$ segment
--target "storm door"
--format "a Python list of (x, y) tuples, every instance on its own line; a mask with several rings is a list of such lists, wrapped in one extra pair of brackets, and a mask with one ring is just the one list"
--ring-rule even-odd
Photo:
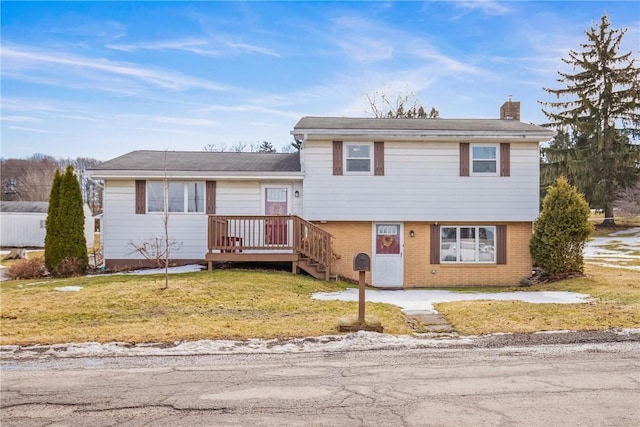
[(288, 188), (271, 188), (267, 187), (265, 190), (265, 215), (270, 216), (283, 216), (282, 219), (278, 218), (268, 218), (265, 222), (265, 244), (270, 245), (288, 245), (288, 241), (287, 218), (284, 216), (288, 215)]
[(403, 227), (402, 223), (373, 223), (373, 241), (372, 280), (372, 285), (378, 287), (390, 288), (403, 286), (403, 252), (402, 231)]

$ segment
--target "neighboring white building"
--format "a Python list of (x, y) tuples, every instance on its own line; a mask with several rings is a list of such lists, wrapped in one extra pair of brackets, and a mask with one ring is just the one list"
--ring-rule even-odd
[[(46, 223), (48, 208), (48, 202), (21, 201), (2, 201), (0, 204), (0, 247), (6, 248), (15, 247), (44, 247), (44, 243), (46, 232)], [(89, 207), (85, 204), (84, 208), (85, 224), (85, 238), (87, 242), (87, 247), (93, 247), (94, 243), (94, 221)]]

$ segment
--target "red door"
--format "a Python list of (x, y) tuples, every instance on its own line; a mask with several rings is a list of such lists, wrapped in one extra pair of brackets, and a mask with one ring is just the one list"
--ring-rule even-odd
[[(288, 201), (288, 192), (287, 188), (265, 188), (265, 214), (268, 216), (283, 216), (288, 214), (287, 199)], [(288, 245), (287, 219), (270, 218), (265, 221), (265, 244), (270, 245)]]

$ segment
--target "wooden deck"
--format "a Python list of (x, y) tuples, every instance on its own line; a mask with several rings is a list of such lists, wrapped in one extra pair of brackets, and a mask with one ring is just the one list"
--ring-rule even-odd
[(319, 227), (295, 215), (277, 216), (248, 216), (208, 215), (208, 252), (204, 255), (210, 271), (214, 262), (291, 262), (294, 275), (300, 268), (318, 279), (328, 280), (332, 279), (331, 266), (332, 255), (331, 244), (332, 235)]

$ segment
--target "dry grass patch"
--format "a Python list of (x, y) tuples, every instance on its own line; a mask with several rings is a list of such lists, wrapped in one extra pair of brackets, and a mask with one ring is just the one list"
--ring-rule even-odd
[[(28, 250), (27, 253), (27, 259), (44, 258), (44, 250)], [(1, 258), (5, 256), (6, 255), (4, 255), (0, 257), (0, 263), (3, 267), (7, 268), (14, 264), (15, 262), (20, 260), (5, 260)]]
[(601, 267), (593, 265), (586, 265), (586, 277), (572, 279), (535, 286), (525, 290), (530, 291), (571, 291), (590, 295), (594, 300), (588, 304), (536, 304), (514, 301), (467, 301), (436, 304), (436, 309), (446, 317), (456, 331), (464, 335), (471, 335), (501, 332), (530, 332), (552, 330), (602, 330), (610, 328), (640, 328), (640, 271), (636, 271)]
[[(329, 283), (287, 273), (231, 270), (171, 275), (168, 290), (160, 290), (164, 283), (164, 276), (109, 276), (32, 281), (14, 281), (1, 283), (1, 329), (0, 344), (44, 344), (93, 341), (100, 342), (120, 341), (131, 342), (169, 342), (183, 340), (216, 339), (281, 338), (312, 336), (337, 333), (338, 318), (357, 312), (357, 302), (313, 301), (310, 296), (314, 292), (340, 291), (346, 288), (346, 283)], [(400, 308), (389, 305), (368, 303), (367, 312), (381, 319), (387, 333), (398, 334), (410, 333)], [(55, 287), (82, 286), (80, 292), (58, 292)]]

